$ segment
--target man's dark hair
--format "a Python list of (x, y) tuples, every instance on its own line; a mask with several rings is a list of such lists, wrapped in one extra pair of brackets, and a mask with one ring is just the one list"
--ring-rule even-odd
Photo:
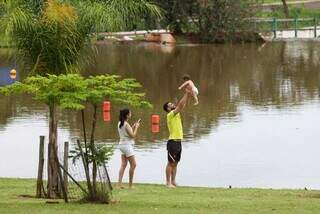
[(166, 102), (163, 106), (164, 111), (169, 112), (168, 107), (169, 102)]
[(190, 75), (186, 74), (183, 76), (183, 80), (186, 81), (190, 80), (191, 79)]

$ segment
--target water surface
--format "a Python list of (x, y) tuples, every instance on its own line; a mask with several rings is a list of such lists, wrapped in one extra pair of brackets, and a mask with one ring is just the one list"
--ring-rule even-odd
[[(178, 90), (183, 74), (187, 73), (191, 75), (200, 92), (200, 104), (194, 108), (191, 102), (182, 115), (185, 135), (182, 158), (178, 173), (178, 182), (182, 185), (225, 187), (229, 185), (236, 187), (287, 188), (311, 188), (320, 189), (320, 171), (318, 165), (320, 158), (316, 153), (320, 148), (318, 141), (319, 133), (317, 125), (320, 121), (319, 85), (320, 79), (319, 73), (320, 43), (312, 41), (306, 42), (289, 42), (269, 43), (263, 46), (253, 44), (239, 45), (197, 45), (165, 46), (154, 44), (98, 46), (99, 54), (95, 57), (94, 62), (83, 71), (83, 75), (116, 74), (126, 77), (134, 77), (143, 84), (148, 100), (154, 104), (154, 109), (150, 110), (133, 109), (133, 121), (142, 118), (143, 123), (136, 146), (136, 153), (138, 164), (136, 182), (163, 183), (166, 160), (166, 151), (165, 142), (168, 135), (165, 124), (165, 115), (162, 109), (163, 102), (176, 101), (182, 96), (182, 92)], [(0, 97), (0, 177), (36, 177), (39, 135), (47, 135), (48, 115), (46, 107), (26, 96)], [(81, 119), (79, 113), (66, 111), (59, 111), (59, 142), (72, 141), (82, 136)], [(100, 108), (97, 129), (98, 143), (116, 143), (118, 139), (116, 128), (118, 110), (123, 106), (112, 105), (112, 120), (109, 124), (102, 121), (102, 113)], [(161, 133), (151, 134), (150, 117), (154, 112), (161, 115)], [(11, 69), (13, 63), (1, 57), (0, 68), (0, 83), (9, 81), (5, 73)], [(116, 180), (118, 168), (120, 164), (120, 153), (116, 151), (109, 165), (112, 180)], [(87, 121), (93, 112), (89, 110), (86, 115)]]

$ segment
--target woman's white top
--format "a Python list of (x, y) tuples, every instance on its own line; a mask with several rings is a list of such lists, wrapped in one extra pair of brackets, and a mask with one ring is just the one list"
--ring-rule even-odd
[(119, 129), (120, 122), (120, 120), (118, 124), (117, 128), (118, 126), (118, 131), (120, 139), (119, 144), (126, 145), (133, 145), (135, 143), (133, 138), (130, 137), (127, 132), (125, 127), (127, 126), (125, 125), (130, 125), (125, 121), (122, 127), (120, 128)]

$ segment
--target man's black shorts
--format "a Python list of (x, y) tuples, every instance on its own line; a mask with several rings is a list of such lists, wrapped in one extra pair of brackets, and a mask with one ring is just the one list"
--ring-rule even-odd
[(181, 142), (181, 140), (169, 140), (167, 143), (168, 159), (168, 161), (172, 163), (173, 162), (178, 163), (180, 161), (182, 149)]

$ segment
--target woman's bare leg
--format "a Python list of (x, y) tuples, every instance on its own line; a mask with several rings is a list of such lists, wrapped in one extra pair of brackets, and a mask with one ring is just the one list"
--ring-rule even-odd
[(129, 178), (129, 188), (132, 188), (133, 179), (136, 166), (136, 162), (134, 154), (133, 156), (128, 157), (129, 163), (130, 163)]
[(118, 186), (119, 188), (123, 188), (122, 184), (122, 180), (123, 178), (124, 172), (126, 168), (128, 160), (125, 155), (122, 154), (121, 157), (121, 166), (119, 171)]

